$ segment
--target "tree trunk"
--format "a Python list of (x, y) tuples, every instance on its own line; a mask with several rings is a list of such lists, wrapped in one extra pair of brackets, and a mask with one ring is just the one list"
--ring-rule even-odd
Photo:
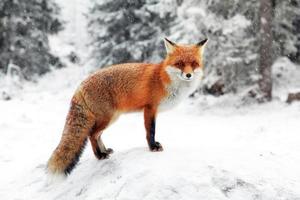
[(262, 94), (262, 101), (270, 101), (272, 98), (272, 71), (271, 69), (273, 61), (272, 56), (272, 44), (273, 40), (272, 29), (272, 17), (273, 13), (272, 8), (272, 0), (260, 0), (260, 66), (259, 70), (261, 77), (259, 81), (259, 87)]

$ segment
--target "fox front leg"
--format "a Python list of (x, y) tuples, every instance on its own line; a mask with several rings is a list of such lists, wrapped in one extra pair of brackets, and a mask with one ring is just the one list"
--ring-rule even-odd
[(156, 117), (156, 113), (157, 109), (156, 108), (151, 106), (148, 106), (144, 108), (144, 116), (146, 132), (146, 137), (150, 151), (163, 151), (163, 147), (162, 146), (159, 142), (155, 141), (155, 131)]

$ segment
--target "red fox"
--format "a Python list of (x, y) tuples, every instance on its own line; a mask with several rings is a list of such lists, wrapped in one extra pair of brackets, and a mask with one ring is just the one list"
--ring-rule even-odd
[(47, 166), (49, 173), (56, 174), (68, 175), (73, 169), (77, 163), (88, 138), (89, 138), (95, 156), (99, 159), (104, 159), (109, 157), (113, 150), (105, 147), (101, 138), (103, 132), (121, 113), (144, 110), (144, 123), (146, 131), (146, 137), (150, 151), (162, 151), (163, 147), (159, 142), (155, 140), (155, 124), (158, 111), (169, 109), (174, 106), (196, 89), (203, 76), (203, 51), (208, 39), (206, 39), (194, 45), (182, 45), (176, 44), (165, 38), (164, 42), (167, 52), (167, 56), (162, 62), (157, 64), (139, 63), (130, 63), (114, 65), (97, 71), (82, 82), (76, 91), (71, 101), (71, 105), (66, 120), (61, 140), (48, 162)]

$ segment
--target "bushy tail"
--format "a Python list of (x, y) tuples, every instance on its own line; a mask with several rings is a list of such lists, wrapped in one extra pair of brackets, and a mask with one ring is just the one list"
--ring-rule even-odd
[(86, 143), (87, 138), (93, 127), (95, 122), (94, 117), (88, 110), (84, 104), (83, 105), (79, 103), (73, 98), (70, 109), (68, 114), (60, 143), (54, 151), (48, 162), (47, 167), (48, 171), (52, 174), (59, 175), (63, 174), (66, 175), (70, 174), (73, 169), (79, 160)]

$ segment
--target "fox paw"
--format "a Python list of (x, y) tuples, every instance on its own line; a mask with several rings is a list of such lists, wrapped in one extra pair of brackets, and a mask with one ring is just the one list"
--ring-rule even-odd
[(113, 152), (113, 149), (109, 148), (105, 150), (107, 151), (105, 152), (99, 152), (97, 153), (97, 157), (99, 160), (108, 159), (110, 154), (114, 153)]
[(163, 151), (163, 147), (162, 146), (159, 142), (155, 142), (155, 143), (150, 145), (150, 151), (154, 152)]
[(97, 158), (100, 160), (107, 159), (109, 158), (109, 154), (107, 153), (101, 153), (103, 152), (97, 154)]
[(112, 148), (107, 148), (106, 151), (106, 153), (111, 154), (114, 152)]

